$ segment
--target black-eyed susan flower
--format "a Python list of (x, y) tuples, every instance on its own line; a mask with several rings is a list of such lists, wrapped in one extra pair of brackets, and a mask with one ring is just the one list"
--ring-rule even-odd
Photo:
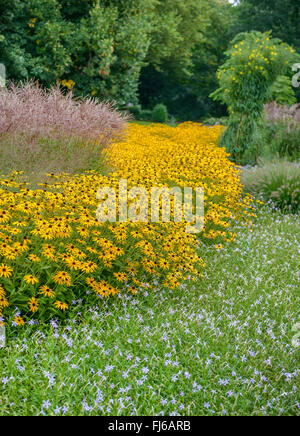
[(25, 323), (22, 317), (20, 316), (18, 316), (13, 319), (14, 323), (18, 325), (19, 326), (23, 326)]
[(40, 287), (40, 292), (43, 296), (51, 298), (54, 298), (55, 294), (55, 292), (50, 288), (46, 285), (44, 285)]
[(38, 283), (39, 281), (40, 280), (36, 277), (32, 275), (28, 274), (29, 275), (25, 275), (23, 279), (27, 284), (31, 284), (34, 285)]
[(33, 313), (37, 312), (38, 311), (39, 303), (38, 305), (38, 300), (34, 297), (33, 297), (29, 300), (28, 304), (29, 306), (29, 310)]
[(34, 254), (30, 254), (28, 257), (29, 260), (33, 262), (40, 262), (40, 258)]
[[(217, 146), (222, 127), (209, 128), (192, 123), (183, 123), (179, 127), (130, 125), (126, 141), (113, 144), (105, 151), (114, 171), (108, 178), (94, 171), (79, 175), (52, 175), (53, 184), (44, 184), (33, 190), (24, 183), (11, 178), (0, 180), (1, 210), (7, 212), (1, 213), (0, 234), (0, 255), (12, 267), (3, 263), (0, 267), (0, 276), (16, 282), (16, 287), (21, 289), (26, 298), (22, 309), (28, 313), (28, 302), (32, 297), (31, 288), (18, 287), (18, 278), (27, 274), (21, 254), (26, 252), (26, 258), (35, 263), (35, 277), (28, 275), (28, 284), (40, 284), (39, 292), (44, 309), (50, 316), (57, 291), (48, 287), (49, 277), (58, 285), (62, 285), (58, 290), (61, 300), (69, 298), (67, 287), (74, 283), (79, 293), (88, 286), (96, 295), (106, 298), (118, 294), (124, 287), (124, 280), (128, 283), (129, 292), (134, 294), (136, 289), (148, 288), (146, 284), (156, 278), (172, 287), (178, 286), (187, 277), (197, 278), (205, 263), (196, 254), (198, 238), (185, 232), (185, 223), (99, 223), (96, 218), (98, 203), (96, 192), (99, 186), (119, 187), (119, 178), (127, 178), (129, 190), (132, 186), (143, 186), (150, 196), (151, 186), (164, 186), (166, 180), (177, 186), (205, 187), (205, 230), (202, 237), (221, 242), (237, 238), (229, 229), (231, 217), (237, 220), (241, 217), (251, 217), (252, 200), (242, 196), (243, 189), (239, 180), (239, 171), (229, 159), (226, 151)], [(8, 305), (10, 294), (0, 290), (0, 314), (8, 315), (13, 308)], [(66, 303), (58, 300), (54, 307), (64, 310)], [(214, 203), (214, 198), (224, 199)], [(168, 275), (171, 270), (175, 275)]]
[(117, 272), (119, 273), (114, 273), (115, 278), (118, 280), (118, 281), (123, 282), (128, 279), (127, 274), (125, 273)]
[(10, 267), (6, 265), (2, 264), (0, 266), (0, 277), (3, 277), (8, 278), (12, 276), (13, 269)]
[(71, 278), (70, 274), (65, 271), (58, 271), (53, 277), (54, 282), (60, 285), (65, 285), (70, 286), (71, 284)]
[(62, 301), (57, 300), (56, 302), (55, 300), (54, 306), (58, 309), (62, 311), (66, 311), (68, 308), (68, 304), (66, 303), (60, 302)]

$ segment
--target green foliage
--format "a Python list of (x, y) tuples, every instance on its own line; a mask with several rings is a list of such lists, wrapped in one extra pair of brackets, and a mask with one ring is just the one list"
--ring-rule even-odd
[(295, 48), (300, 53), (300, 8), (299, 1), (297, 0), (240, 0), (238, 6), (232, 9), (236, 17), (232, 30), (234, 34), (241, 32), (256, 30), (263, 32), (272, 30), (274, 37), (278, 37)]
[(152, 113), (152, 120), (155, 122), (162, 123), (166, 123), (168, 119), (168, 112), (167, 107), (163, 104), (158, 104), (153, 108)]
[(270, 88), (270, 101), (275, 101), (280, 104), (284, 105), (285, 104), (292, 105), (296, 103), (297, 101), (294, 90), (292, 86), (292, 82), (290, 78), (288, 76), (280, 75), (282, 76), (278, 76), (278, 77)]
[(43, 85), (48, 87), (58, 81), (72, 82), (75, 95), (90, 95), (116, 101), (120, 107), (126, 107), (128, 103), (137, 104), (137, 92), (141, 68), (149, 62), (158, 67), (166, 60), (177, 66), (178, 76), (187, 74), (191, 59), (193, 47), (202, 40), (206, 25), (205, 5), (209, 0), (189, 0), (184, 3), (180, 0), (28, 0), (24, 2), (13, 0), (7, 4), (0, 3), (0, 61), (6, 65), (8, 78), (15, 81), (33, 78), (38, 80)]
[(151, 43), (147, 57), (147, 61), (153, 65), (158, 66), (162, 65), (166, 60), (175, 65), (178, 76), (188, 73), (191, 63), (192, 51), (196, 44), (203, 42), (206, 36), (204, 36), (208, 23), (208, 13), (210, 0), (177, 0), (156, 0), (153, 11), (153, 22), (155, 22), (151, 31)]
[(154, 122), (162, 123), (166, 123), (168, 120), (168, 112), (167, 107), (163, 104), (157, 104), (152, 110), (144, 109), (142, 109), (140, 105), (129, 106), (127, 109), (130, 114), (135, 118), (135, 120)]
[(269, 100), (271, 87), (279, 76), (284, 74), (294, 59), (294, 50), (278, 39), (271, 38), (270, 32), (265, 33), (251, 32), (239, 34), (232, 42), (230, 49), (226, 52), (227, 60), (218, 71), (219, 88), (211, 96), (227, 105), (230, 113), (229, 124), (221, 139), (220, 146), (225, 146), (237, 163), (242, 163), (246, 160), (255, 160), (260, 153), (263, 140), (263, 120), (262, 116), (264, 104)]
[(139, 105), (135, 105), (127, 108), (127, 111), (133, 116), (135, 120), (143, 121), (147, 121), (151, 122), (152, 120), (152, 110), (142, 109), (143, 108)]
[[(48, 87), (57, 81), (66, 80), (75, 82), (74, 91), (76, 95), (91, 95), (114, 100), (121, 106), (136, 101), (139, 74), (149, 48), (149, 16), (147, 11), (141, 15), (141, 8), (150, 2), (146, 0), (130, 2), (132, 7), (123, 8), (125, 2), (80, 1), (40, 0), (31, 0), (24, 2), (14, 1), (4, 9), (0, 19), (0, 31), (6, 40), (0, 44), (0, 59), (7, 66), (8, 79), (21, 80), (32, 78), (38, 79), (43, 85)], [(140, 7), (134, 9), (134, 3)]]
[(300, 165), (296, 163), (292, 163), (287, 161), (281, 161), (283, 162), (268, 163), (262, 166), (252, 168), (243, 172), (242, 181), (245, 186), (246, 191), (257, 196), (262, 196), (265, 202), (271, 201), (277, 208), (286, 213), (292, 213), (296, 214), (300, 212)]
[(140, 120), (143, 121), (152, 121), (152, 110), (145, 109), (141, 111), (140, 116)]
[(141, 115), (142, 109), (140, 105), (132, 105), (134, 106), (129, 106), (127, 109), (128, 112), (133, 116), (135, 120), (139, 120), (141, 119)]
[[(175, 61), (175, 57), (181, 56), (179, 52), (174, 57), (166, 59), (158, 65), (149, 58), (150, 64), (142, 69), (139, 89), (140, 101), (143, 107), (151, 108), (155, 105), (162, 102), (168, 107), (169, 113), (181, 120), (199, 121), (202, 117), (210, 115), (219, 117), (226, 114), (226, 108), (218, 102), (214, 102), (208, 95), (217, 88), (216, 69), (224, 60), (224, 52), (230, 41), (231, 5), (225, 0), (203, 0), (197, 2), (199, 7), (190, 10), (193, 17), (192, 25), (196, 27), (195, 18), (201, 8), (201, 25), (204, 38), (199, 38), (192, 49), (192, 57), (185, 65), (185, 71), (182, 70), (182, 62)], [(178, 52), (183, 50), (187, 43), (181, 43)], [(202, 21), (205, 16), (205, 23)]]
[(298, 105), (290, 106), (277, 104), (276, 101), (272, 103), (268, 103), (264, 108), (265, 136), (265, 147), (264, 154), (269, 158), (275, 155), (295, 160), (300, 158), (300, 106)]
[(275, 122), (266, 122), (265, 127), (265, 135), (266, 153), (271, 156), (277, 155), (280, 157), (285, 157), (296, 160), (300, 158), (300, 126), (293, 128), (292, 129), (288, 122), (282, 121)]

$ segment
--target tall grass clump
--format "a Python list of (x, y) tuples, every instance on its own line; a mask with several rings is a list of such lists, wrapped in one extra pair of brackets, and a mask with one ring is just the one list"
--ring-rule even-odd
[(285, 157), (293, 159), (296, 159), (300, 157), (300, 104), (298, 104), (291, 106), (277, 104), (276, 102), (265, 104), (265, 118), (266, 144), (267, 152), (273, 156), (277, 154), (280, 157)]
[(264, 201), (268, 202), (268, 201), (272, 202), (274, 206), (283, 212), (296, 214), (300, 212), (300, 164), (295, 162), (289, 162), (285, 160), (263, 164), (255, 167), (244, 169), (242, 173), (242, 183), (244, 184), (246, 191), (256, 196), (262, 197)]
[(17, 170), (22, 170), (27, 173), (64, 172), (74, 173), (89, 169), (97, 169), (101, 162), (99, 156), (103, 148), (111, 142), (119, 138), (124, 129), (126, 118), (117, 112), (111, 105), (89, 98), (81, 99), (74, 99), (72, 93), (64, 94), (57, 85), (48, 90), (43, 89), (36, 83), (31, 82), (19, 85), (11, 84), (0, 90), (0, 173), (7, 173)]

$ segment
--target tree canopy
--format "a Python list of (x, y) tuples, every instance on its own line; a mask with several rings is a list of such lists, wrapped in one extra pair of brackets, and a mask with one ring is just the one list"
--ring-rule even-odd
[(255, 29), (263, 32), (272, 30), (273, 34), (300, 51), (300, 0), (273, 1), (261, 0), (242, 0), (235, 7), (226, 0), (11, 0), (0, 0), (0, 62), (6, 65), (7, 79), (15, 81), (33, 79), (48, 87), (58, 82), (74, 91), (75, 95), (89, 95), (103, 99), (116, 101), (120, 108), (140, 102), (148, 110), (158, 103), (165, 103), (172, 114), (183, 119), (197, 119), (205, 115), (223, 115), (227, 110), (218, 102), (213, 102), (209, 96), (217, 87), (216, 71), (225, 59), (224, 54), (231, 40), (236, 34)]
[(236, 12), (234, 24), (231, 31), (235, 34), (241, 32), (256, 30), (263, 32), (271, 30), (274, 37), (277, 37), (294, 47), (300, 53), (300, 0), (294, 0), (240, 0), (239, 6), (236, 7), (235, 12)]

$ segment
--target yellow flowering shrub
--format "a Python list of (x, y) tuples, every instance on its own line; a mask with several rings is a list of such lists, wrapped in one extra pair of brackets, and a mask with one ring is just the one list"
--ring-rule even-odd
[[(39, 189), (32, 189), (23, 180), (23, 175), (14, 172), (9, 178), (0, 176), (0, 316), (2, 321), (22, 325), (26, 322), (43, 321), (55, 316), (64, 316), (78, 300), (83, 299), (91, 303), (100, 298), (106, 298), (122, 292), (136, 293), (143, 288), (151, 289), (154, 284), (175, 288), (188, 278), (196, 280), (205, 265), (197, 250), (199, 236), (215, 244), (234, 239), (236, 235), (230, 230), (232, 220), (249, 220), (253, 214), (250, 197), (243, 197), (238, 168), (229, 160), (226, 151), (216, 145), (221, 131), (220, 127), (210, 128), (191, 123), (185, 123), (175, 128), (159, 125), (143, 126), (132, 124), (124, 141), (112, 145), (106, 152), (113, 171), (108, 177), (93, 171), (73, 176), (65, 175), (49, 175), (49, 183), (40, 184)], [(117, 187), (120, 179), (128, 179), (128, 189), (133, 186), (143, 186), (149, 190), (153, 186), (205, 187), (205, 227), (201, 235), (185, 233), (185, 223), (135, 223), (131, 222), (101, 223), (95, 218), (98, 202), (96, 195), (99, 188), (103, 186)]]
[[(263, 109), (265, 104), (269, 101), (274, 90), (274, 85), (281, 76), (285, 76), (289, 69), (298, 59), (294, 49), (277, 38), (272, 38), (271, 31), (264, 33), (252, 31), (248, 33), (240, 33), (232, 40), (229, 50), (225, 53), (228, 59), (219, 69), (217, 75), (220, 87), (211, 95), (215, 100), (219, 100), (227, 105), (230, 115), (227, 128), (220, 139), (220, 145), (227, 148), (235, 162), (242, 164), (255, 162), (261, 154), (264, 141), (264, 130)], [(289, 92), (294, 95), (291, 80), (287, 79), (290, 83)], [(278, 87), (282, 90), (282, 86)]]

